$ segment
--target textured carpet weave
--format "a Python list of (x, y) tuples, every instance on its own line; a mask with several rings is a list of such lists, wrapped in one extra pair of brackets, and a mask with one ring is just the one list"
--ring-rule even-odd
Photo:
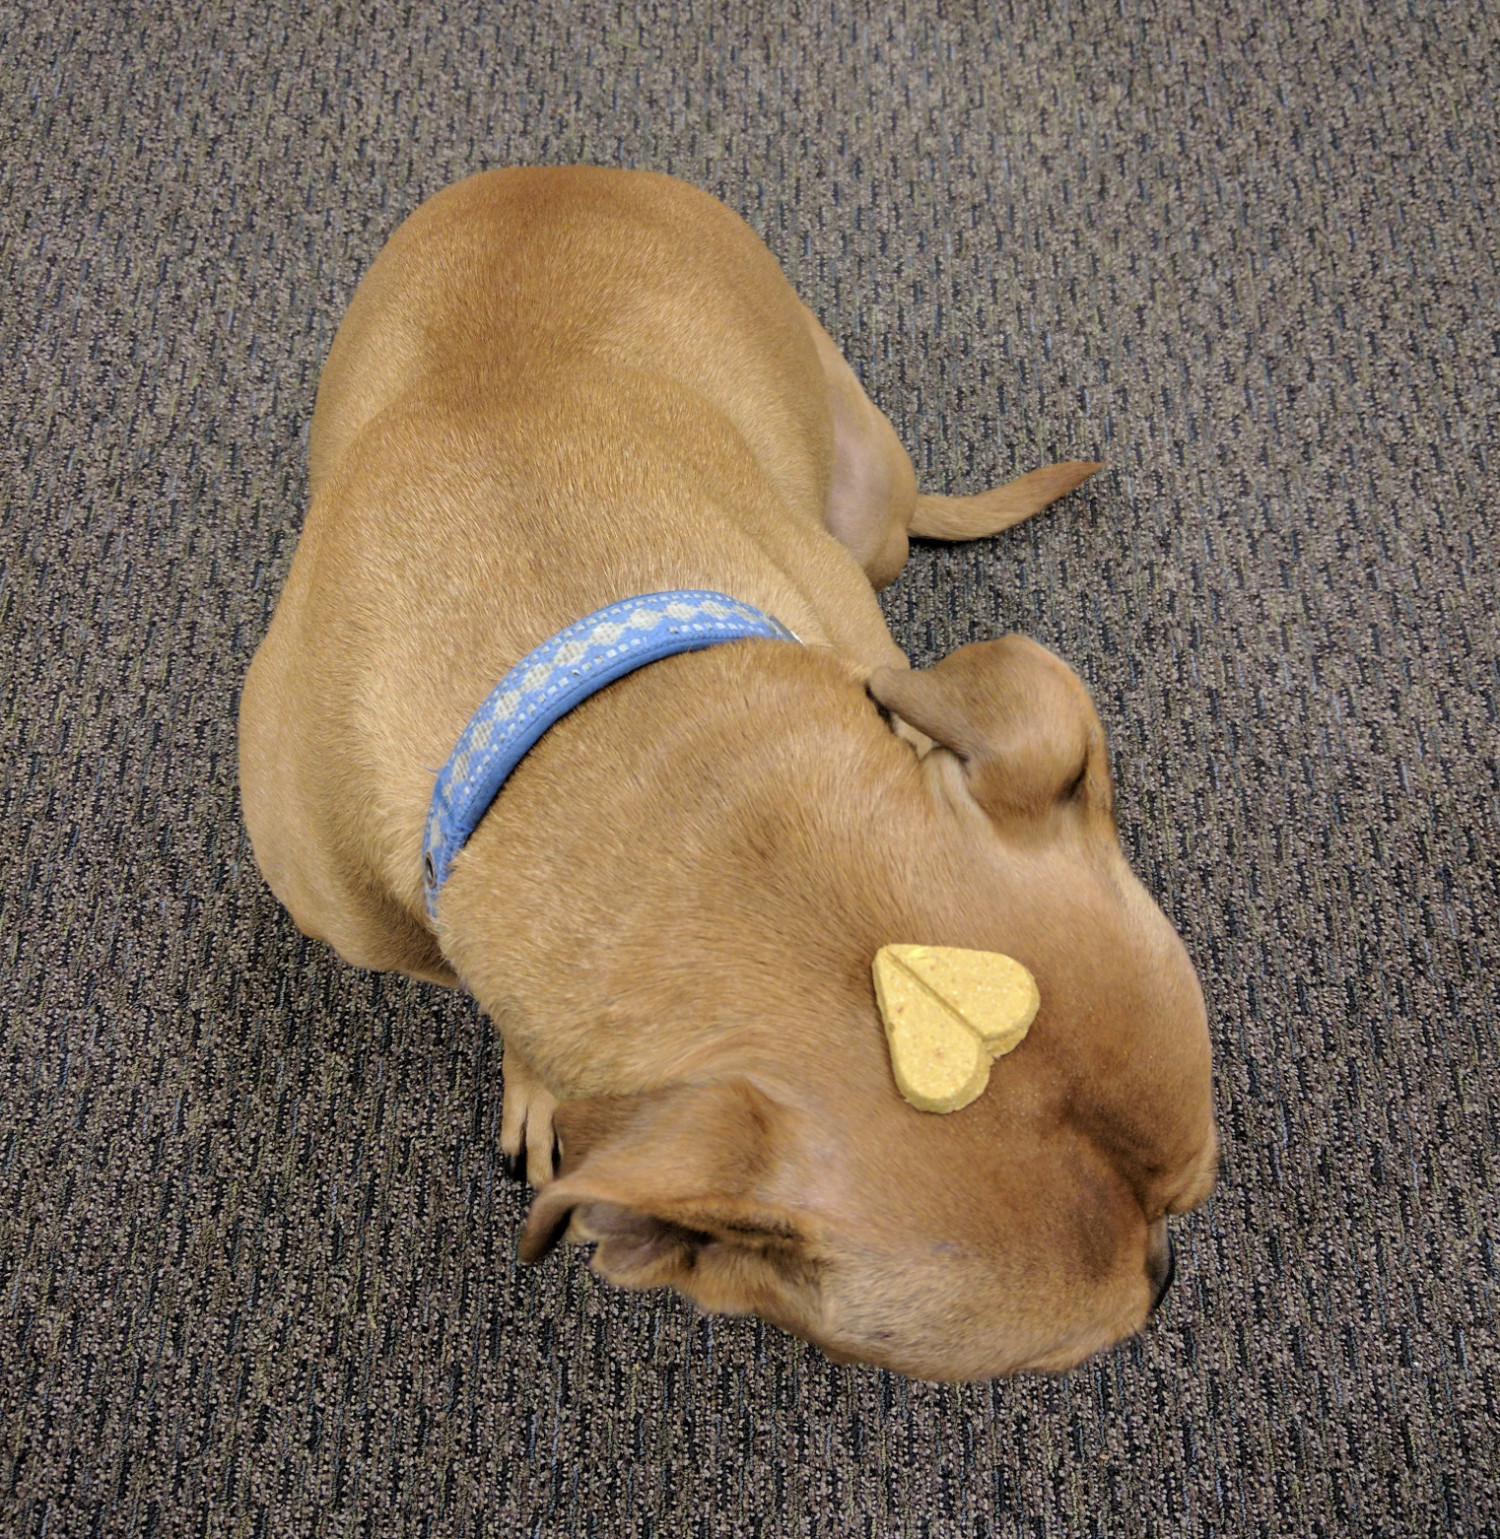
[[(8, 1535), (863, 1536), (1495, 1535), (1500, 1394), (1500, 939), (1500, 493), (1500, 18), (1486, 0), (1060, 0), (582, 5), (92, 4), (3, 5), (0, 11), (0, 1448), (0, 1531)], [(577, 160), (663, 169), (712, 189), (756, 226), (894, 421), (931, 490), (972, 491), (1054, 457), (1106, 457), (1115, 467), (1052, 513), (996, 541), (917, 551), (886, 609), (915, 662), (1015, 628), (1061, 650), (1090, 682), (1113, 740), (1125, 845), (1199, 961), (1211, 1010), (1225, 1175), (1212, 1202), (1180, 1226), (1178, 1287), (1146, 1333), (1067, 1376), (941, 1388), (840, 1366), (771, 1329), (609, 1289), (568, 1253), (524, 1272), (513, 1257), (526, 1194), (500, 1175), (498, 1043), (466, 998), (350, 969), (293, 930), (250, 860), (234, 790), (236, 692), (286, 573), (305, 505), (305, 435), (319, 370), (353, 286), (395, 224), (432, 191), (484, 166)]]

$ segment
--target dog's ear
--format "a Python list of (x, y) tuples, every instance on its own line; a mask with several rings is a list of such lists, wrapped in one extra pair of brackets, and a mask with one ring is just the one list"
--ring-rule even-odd
[(635, 1288), (673, 1285), (713, 1312), (763, 1314), (795, 1329), (813, 1279), (804, 1227), (777, 1189), (784, 1162), (785, 1113), (744, 1079), (670, 1088), (636, 1096), (592, 1098), (561, 1103), (554, 1118), (563, 1151), (560, 1173), (534, 1200), (519, 1246), (522, 1261), (538, 1261), (563, 1237), (597, 1243), (592, 1268), (618, 1285)]
[(1059, 658), (1025, 637), (1015, 636), (962, 646), (934, 666), (923, 670), (876, 669), (867, 682), (868, 692), (879, 705), (952, 752), (960, 760), (971, 795), (993, 817), (1037, 816), (1060, 804), (1074, 802), (1109, 813), (1113, 804), (1104, 732), (1083, 684)]

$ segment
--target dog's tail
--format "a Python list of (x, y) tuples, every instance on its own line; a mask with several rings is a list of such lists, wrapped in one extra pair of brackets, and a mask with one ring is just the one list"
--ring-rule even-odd
[(972, 496), (952, 497), (919, 494), (909, 532), (913, 536), (948, 541), (961, 541), (991, 535), (1023, 521), (1081, 485), (1089, 477), (1106, 466), (1104, 462), (1067, 461), (1039, 468), (999, 487)]

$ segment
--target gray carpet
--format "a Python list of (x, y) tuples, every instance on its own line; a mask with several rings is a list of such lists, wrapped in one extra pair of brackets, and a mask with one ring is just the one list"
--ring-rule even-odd
[[(1133, 0), (906, 6), (515, 2), (501, 8), (101, 5), (0, 8), (0, 458), (4, 496), (0, 570), (0, 1531), (9, 1534), (808, 1536), (1497, 1534), (1500, 814), (1496, 446), (1500, 423), (1500, 22), (1490, 4)], [(1105, 456), (1116, 467), (1045, 519), (972, 548), (919, 548), (887, 611), (917, 662), (1012, 628), (1059, 648), (1090, 681), (1114, 740), (1125, 844), (1199, 960), (1210, 1003), (1226, 1169), (1216, 1198), (1181, 1228), (1179, 1286), (1146, 1334), (1067, 1376), (944, 1389), (836, 1366), (774, 1330), (608, 1289), (569, 1255), (522, 1272), (513, 1257), (525, 1195), (499, 1173), (497, 1043), (465, 999), (350, 969), (293, 931), (250, 861), (234, 792), (236, 691), (286, 572), (304, 507), (305, 434), (320, 365), (355, 281), (401, 216), (455, 177), (492, 164), (581, 160), (672, 170), (720, 194), (759, 229), (905, 437), (931, 489), (973, 490), (1055, 456)]]

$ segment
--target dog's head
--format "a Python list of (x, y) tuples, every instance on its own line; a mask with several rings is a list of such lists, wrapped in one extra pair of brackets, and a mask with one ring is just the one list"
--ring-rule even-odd
[[(522, 1257), (536, 1259), (563, 1234), (596, 1243), (595, 1270), (628, 1287), (674, 1286), (711, 1311), (758, 1314), (808, 1339), (839, 1360), (872, 1362), (923, 1378), (968, 1380), (1026, 1368), (1061, 1369), (1142, 1326), (1171, 1278), (1167, 1217), (1199, 1204), (1212, 1188), (1216, 1162), (1206, 1018), (1197, 978), (1175, 931), (1129, 870), (1117, 841), (1105, 735), (1081, 682), (1060, 661), (1035, 644), (1013, 637), (962, 648), (931, 670), (876, 672), (868, 692), (887, 715), (932, 741), (920, 764), (925, 811), (907, 858), (913, 870), (906, 932), (858, 939), (845, 972), (783, 994), (773, 1008), (806, 1017), (769, 1034), (770, 1049), (742, 1056), (733, 1075), (633, 1095), (566, 1101), (557, 1112), (564, 1164), (536, 1199), (522, 1240)], [(895, 1090), (870, 980), (871, 941), (908, 941), (1002, 951), (1023, 961), (1037, 979), (1043, 1004), (1024, 1042), (995, 1063), (988, 1086), (975, 1102), (948, 1116), (915, 1111)]]

